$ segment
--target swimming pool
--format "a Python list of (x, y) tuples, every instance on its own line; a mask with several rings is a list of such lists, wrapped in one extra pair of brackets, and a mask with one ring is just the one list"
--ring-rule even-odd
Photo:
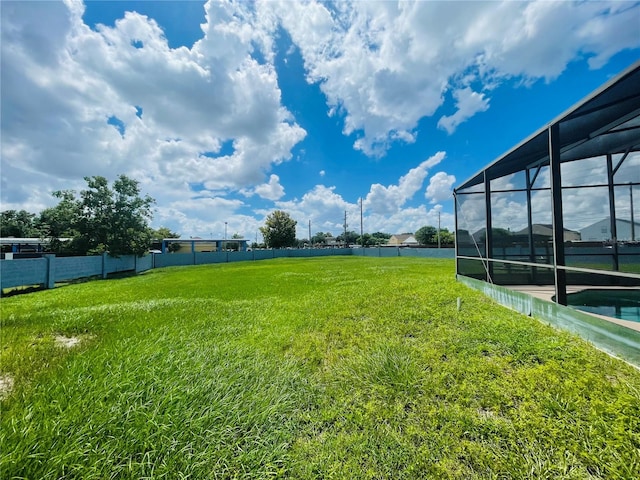
[(580, 310), (625, 320), (640, 322), (640, 289), (589, 289), (578, 292), (569, 294), (567, 296), (568, 306)]

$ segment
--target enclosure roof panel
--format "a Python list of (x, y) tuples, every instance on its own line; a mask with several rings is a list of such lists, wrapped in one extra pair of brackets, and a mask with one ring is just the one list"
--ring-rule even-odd
[(549, 164), (548, 128), (558, 124), (561, 158), (561, 162), (565, 162), (609, 154), (622, 153), (640, 148), (640, 61), (638, 61), (552, 121), (538, 130), (456, 188), (455, 192), (483, 182), (486, 173), (489, 180), (511, 174), (538, 165)]

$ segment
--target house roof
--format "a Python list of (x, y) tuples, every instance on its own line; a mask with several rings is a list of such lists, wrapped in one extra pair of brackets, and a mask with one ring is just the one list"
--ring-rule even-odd
[(389, 240), (390, 243), (393, 240), (400, 244), (405, 243), (418, 243), (413, 234), (395, 234), (397, 235), (392, 235)]
[[(587, 226), (582, 229), (583, 230), (587, 229), (604, 222), (610, 222), (610, 217), (606, 217), (591, 224)], [(616, 219), (616, 224), (626, 224), (630, 225), (633, 223), (629, 220), (617, 218)], [(634, 225), (640, 228), (640, 223), (633, 221)]]
[[(531, 225), (535, 231), (535, 227), (541, 227), (547, 229), (551, 231), (553, 230), (553, 228), (552, 224), (542, 224), (536, 223)], [(525, 228), (519, 231), (515, 232), (515, 234), (526, 234), (528, 233), (528, 229), (526, 226)], [(566, 228), (562, 230), (566, 233), (578, 233), (580, 232)]]

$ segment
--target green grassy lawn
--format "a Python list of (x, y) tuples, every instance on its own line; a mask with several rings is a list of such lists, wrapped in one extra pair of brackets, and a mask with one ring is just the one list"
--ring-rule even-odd
[[(454, 280), (453, 261), (410, 258), (327, 257), (276, 260), (154, 270), (136, 277), (79, 284), (1, 300), (1, 339), (0, 374), (13, 380), (13, 390), (1, 401), (0, 478), (169, 478), (415, 479), (532, 478), (640, 478), (640, 371), (599, 351), (583, 341), (501, 307)], [(55, 342), (58, 336), (79, 338), (81, 343), (69, 349)]]

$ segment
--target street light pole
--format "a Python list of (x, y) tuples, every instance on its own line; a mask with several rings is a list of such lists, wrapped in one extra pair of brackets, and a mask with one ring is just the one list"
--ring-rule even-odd
[(224, 239), (226, 242), (227, 236), (227, 223), (229, 223), (225, 221), (225, 230)]

